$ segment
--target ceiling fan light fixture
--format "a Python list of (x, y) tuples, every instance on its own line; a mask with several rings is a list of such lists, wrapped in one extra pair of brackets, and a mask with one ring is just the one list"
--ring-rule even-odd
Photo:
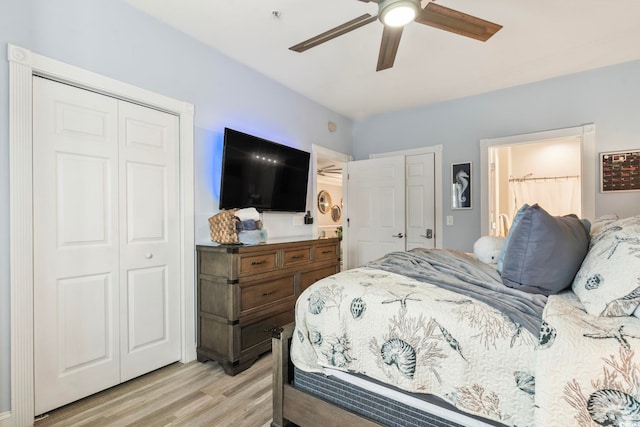
[(420, 9), (420, 4), (419, 0), (384, 0), (379, 3), (379, 20), (385, 25), (393, 27), (402, 27), (415, 19)]

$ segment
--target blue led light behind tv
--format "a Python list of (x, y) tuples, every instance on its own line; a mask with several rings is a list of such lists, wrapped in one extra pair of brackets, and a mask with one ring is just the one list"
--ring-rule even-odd
[(260, 211), (306, 212), (306, 203), (310, 153), (283, 145), (225, 127), (220, 198), (219, 208), (224, 209), (253, 207)]

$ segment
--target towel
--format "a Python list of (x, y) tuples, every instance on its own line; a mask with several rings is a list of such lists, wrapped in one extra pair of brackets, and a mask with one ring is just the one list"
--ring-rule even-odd
[(239, 209), (236, 213), (236, 217), (237, 217), (241, 220), (239, 221), (244, 221), (251, 220), (256, 221), (260, 220), (260, 215), (256, 209), (254, 208), (242, 208), (244, 209)]
[(240, 221), (236, 223), (236, 230), (241, 231), (245, 231), (258, 230), (262, 229), (262, 221), (258, 220), (259, 221), (249, 220), (243, 220), (245, 221)]

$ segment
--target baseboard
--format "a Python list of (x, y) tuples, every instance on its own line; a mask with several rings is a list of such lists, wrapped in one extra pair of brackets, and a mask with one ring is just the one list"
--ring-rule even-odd
[(5, 412), (1, 412), (0, 415), (0, 427), (8, 427), (12, 425), (13, 425), (12, 420), (12, 413), (11, 411), (7, 411)]

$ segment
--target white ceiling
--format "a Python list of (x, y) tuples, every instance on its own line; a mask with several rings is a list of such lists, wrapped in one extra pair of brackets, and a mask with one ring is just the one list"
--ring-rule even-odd
[[(405, 28), (393, 69), (375, 72), (383, 25), (377, 21), (302, 53), (290, 51), (288, 47), (366, 13), (377, 16), (377, 4), (352, 0), (124, 0), (128, 3), (326, 107), (352, 118), (356, 118), (458, 98), (609, 65), (640, 59), (640, 0), (438, 0), (438, 4), (502, 25), (503, 29), (485, 43), (412, 22)], [(277, 18), (272, 11), (280, 11)]]

